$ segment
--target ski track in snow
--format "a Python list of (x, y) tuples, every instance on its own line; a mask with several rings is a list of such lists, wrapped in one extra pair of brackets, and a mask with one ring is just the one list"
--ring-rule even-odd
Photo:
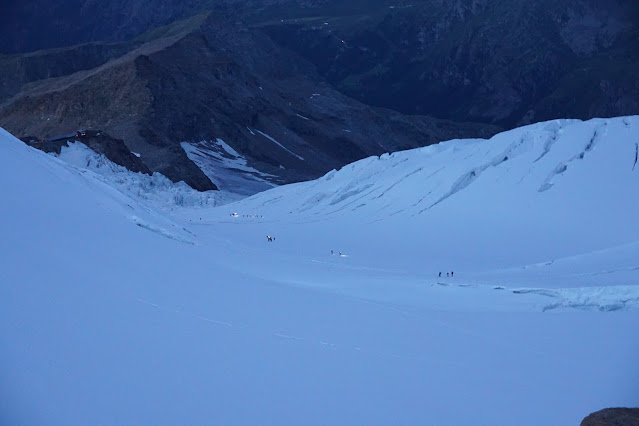
[(210, 323), (227, 327), (233, 327), (233, 325), (229, 323), (217, 320), (212, 319), (196, 314), (185, 312), (180, 310), (162, 306), (141, 298), (135, 299), (140, 302), (148, 305), (163, 311), (172, 312), (179, 315), (185, 315), (200, 321), (204, 321)]
[[(371, 356), (378, 358), (410, 359), (425, 362), (429, 361), (429, 358), (408, 353), (402, 353), (402, 355), (392, 352), (383, 352), (376, 350), (372, 350), (356, 346), (351, 346), (333, 343), (321, 340), (310, 339), (298, 336), (291, 335), (280, 332), (272, 331), (268, 332), (262, 331), (261, 334), (268, 335), (280, 341), (314, 346), (318, 349), (322, 349), (326, 348), (332, 350), (356, 352), (362, 353), (362, 355)], [(142, 299), (137, 299), (141, 302), (162, 310), (186, 315), (194, 319), (225, 326), (226, 327), (232, 327), (232, 325), (224, 322), (209, 319), (194, 314), (190, 314), (177, 310), (160, 306)], [(447, 360), (445, 362), (453, 366), (463, 366), (463, 364)], [(466, 332), (474, 337), (486, 337), (479, 334)], [(251, 326), (243, 326), (242, 330), (252, 331)], [(440, 321), (434, 322), (447, 327), (451, 326)], [(531, 351), (538, 355), (543, 355), (543, 352)], [(451, 327), (459, 331), (459, 327)]]
[[(511, 350), (521, 350), (521, 348), (501, 339), (495, 339), (487, 333), (478, 333), (463, 327), (452, 325), (447, 322), (404, 309), (394, 306), (366, 299), (358, 298), (352, 298), (362, 303), (373, 305), (383, 309), (399, 313), (407, 317), (416, 318), (425, 322), (435, 323), (441, 326), (472, 337), (478, 338), (491, 344)], [(538, 355), (545, 355), (544, 352), (528, 349), (525, 351)]]
[(134, 215), (131, 219), (135, 224), (141, 228), (145, 229), (164, 237), (183, 243), (191, 245), (195, 245), (195, 242), (189, 240), (176, 235), (167, 231), (166, 230), (151, 224), (141, 219)]
[[(241, 327), (235, 327), (236, 332), (251, 333), (255, 333), (271, 337), (280, 341), (311, 346), (324, 350), (328, 349), (342, 351), (357, 352), (363, 355), (381, 358), (409, 359), (426, 362), (428, 358), (409, 353), (403, 353), (400, 355), (394, 352), (385, 352), (363, 348), (359, 346), (347, 345), (334, 343), (324, 340), (307, 338), (290, 334), (280, 331), (270, 331), (246, 324)], [(232, 324), (226, 322), (215, 320), (196, 314), (164, 306), (159, 305), (142, 298), (137, 298), (136, 301), (152, 307), (158, 310), (185, 316), (200, 321), (222, 326), (226, 328), (233, 328)], [(399, 310), (395, 311), (425, 320), (427, 318), (416, 316), (413, 314)], [(461, 364), (455, 362), (447, 361), (451, 366), (460, 366)], [(366, 300), (351, 299), (363, 303), (372, 303)], [(386, 305), (376, 304), (377, 306), (388, 308)], [(441, 323), (441, 325), (450, 326), (447, 324)]]

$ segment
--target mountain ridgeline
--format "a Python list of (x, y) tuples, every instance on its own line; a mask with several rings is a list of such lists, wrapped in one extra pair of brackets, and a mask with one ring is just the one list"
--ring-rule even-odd
[[(419, 0), (403, 4), (384, 0), (341, 2), (334, 0), (279, 0), (265, 1), (211, 0), (161, 0), (150, 7), (142, 0), (121, 0), (107, 3), (88, 0), (62, 0), (54, 5), (38, 0), (25, 4), (5, 4), (0, 15), (0, 69), (0, 125), (20, 137), (29, 136), (44, 140), (81, 129), (100, 129), (138, 154), (146, 167), (201, 190), (215, 189), (223, 179), (190, 160), (180, 143), (203, 144), (214, 154), (225, 151), (215, 141), (221, 139), (256, 173), (273, 184), (308, 180), (366, 156), (423, 146), (448, 139), (491, 136), (501, 129), (551, 118), (591, 118), (639, 113), (639, 5), (629, 0), (614, 0), (603, 5), (593, 0), (526, 1), (484, 0), (463, 1)], [(245, 169), (226, 172), (245, 174)]]
[(342, 92), (365, 103), (394, 109), (406, 114), (422, 114), (455, 120), (493, 123), (508, 128), (555, 118), (576, 118), (583, 119), (639, 113), (639, 85), (636, 76), (639, 71), (639, 3), (626, 0), (597, 1), (585, 0), (488, 0), (456, 1), (424, 0), (405, 2), (372, 1), (348, 14), (328, 16), (298, 18), (260, 24), (275, 41), (296, 51), (316, 65), (320, 74)]

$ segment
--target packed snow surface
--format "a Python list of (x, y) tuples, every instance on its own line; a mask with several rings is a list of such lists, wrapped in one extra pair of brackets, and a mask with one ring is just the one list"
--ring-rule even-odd
[(639, 405), (639, 225), (639, 168), (634, 166), (639, 138), (639, 116), (603, 120), (546, 122), (506, 132), (488, 140), (449, 141), (425, 148), (364, 159), (315, 181), (279, 187), (222, 207), (197, 202), (171, 203), (171, 185), (146, 196), (135, 176), (117, 174), (107, 162), (93, 171), (83, 147), (75, 145), (58, 158), (33, 150), (0, 129), (0, 348), (0, 423), (7, 424), (515, 424), (577, 424), (586, 414), (604, 407)]

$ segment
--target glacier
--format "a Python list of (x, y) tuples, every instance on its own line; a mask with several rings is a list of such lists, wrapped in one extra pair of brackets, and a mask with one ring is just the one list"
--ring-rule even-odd
[(639, 170), (634, 165), (639, 135), (639, 116), (585, 121), (557, 120), (508, 131), (487, 140), (459, 140), (361, 160), (314, 181), (282, 186), (239, 200), (234, 195), (194, 194), (181, 185), (119, 169), (76, 143), (56, 157), (34, 150), (0, 129), (0, 348), (0, 417), (5, 424), (151, 423), (156, 424), (338, 423), (395, 424), (575, 424), (592, 411), (609, 406), (639, 405), (639, 340), (634, 336), (639, 320), (639, 201)]

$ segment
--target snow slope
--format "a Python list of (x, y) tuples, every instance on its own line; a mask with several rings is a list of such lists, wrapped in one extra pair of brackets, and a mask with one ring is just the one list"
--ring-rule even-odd
[[(219, 208), (175, 207), (146, 200), (98, 175), (32, 149), (0, 129), (0, 424), (266, 424), (576, 424), (588, 413), (607, 406), (639, 405), (639, 341), (632, 334), (639, 322), (637, 303), (637, 229), (631, 225), (639, 207), (633, 198), (638, 182), (631, 159), (639, 128), (637, 117), (601, 121), (544, 123), (502, 134), (488, 141), (455, 141), (408, 153), (366, 159), (312, 182), (281, 187)], [(455, 270), (455, 278), (437, 278), (438, 271)], [(567, 169), (551, 175), (562, 162)]]
[[(514, 275), (568, 273), (577, 263), (589, 273), (606, 272), (605, 285), (636, 284), (639, 253), (639, 200), (639, 168), (634, 164), (639, 136), (639, 120), (636, 116), (584, 122), (564, 120), (536, 124), (500, 134), (488, 141), (475, 140), (451, 141), (419, 149), (364, 159), (315, 181), (286, 186), (262, 193), (229, 207), (240, 212), (258, 212), (273, 222), (317, 223), (315, 238), (327, 249), (340, 247), (354, 256), (430, 275), (440, 270), (457, 269), (464, 273), (530, 266)], [(583, 283), (583, 276), (575, 279), (563, 278), (548, 285), (573, 286)], [(370, 240), (371, 244), (357, 244), (363, 240)], [(595, 278), (589, 285), (602, 281)]]
[(210, 179), (215, 182), (221, 191), (246, 196), (275, 187), (275, 185), (267, 179), (275, 179), (275, 176), (269, 175), (249, 166), (246, 159), (221, 139), (214, 141), (202, 141), (195, 144), (183, 142), (181, 145), (190, 159), (197, 164)]

